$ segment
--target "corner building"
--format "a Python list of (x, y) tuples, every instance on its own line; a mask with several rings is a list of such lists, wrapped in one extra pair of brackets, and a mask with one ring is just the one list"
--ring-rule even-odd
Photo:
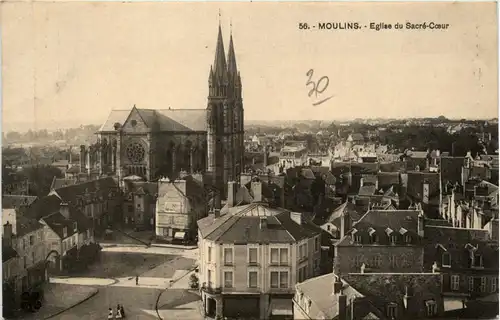
[(228, 54), (226, 58), (221, 29), (219, 24), (214, 64), (210, 67), (208, 81), (209, 91), (207, 109), (146, 109), (134, 107), (130, 110), (112, 110), (106, 121), (97, 133), (98, 139), (96, 143), (90, 146), (81, 146), (80, 154), (81, 158), (80, 172), (92, 175), (115, 175), (122, 179), (127, 176), (138, 176), (148, 181), (153, 181), (161, 177), (169, 177), (171, 181), (176, 179), (181, 171), (192, 173), (204, 172), (210, 179), (209, 183), (221, 190), (221, 195), (227, 194), (224, 190), (228, 181), (237, 180), (243, 168), (244, 144), (244, 116), (241, 79), (237, 66), (232, 34), (230, 38)]

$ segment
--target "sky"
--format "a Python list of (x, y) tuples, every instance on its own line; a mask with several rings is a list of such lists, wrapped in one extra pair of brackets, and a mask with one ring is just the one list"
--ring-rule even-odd
[[(442, 115), (452, 118), (487, 118), (498, 117), (498, 53), (496, 3), (257, 3), (154, 3), (70, 2), (7, 2), (2, 4), (2, 117), (3, 131), (31, 128), (52, 130), (63, 127), (103, 123), (111, 109), (149, 108), (206, 109), (208, 90), (208, 73), (214, 57), (219, 18), (219, 9), (226, 53), (232, 29), (238, 66), (241, 73), (245, 118), (251, 120), (333, 120), (376, 117), (393, 118), (436, 116)], [(448, 23), (448, 30), (369, 30), (370, 23), (404, 23), (408, 21)], [(304, 22), (312, 26), (322, 22), (357, 22), (366, 27), (359, 30), (299, 30), (299, 24)], [(308, 81), (317, 82), (323, 77), (318, 89), (328, 82), (328, 86), (320, 93), (309, 96), (312, 86)], [(327, 101), (318, 105), (312, 104), (330, 97)]]

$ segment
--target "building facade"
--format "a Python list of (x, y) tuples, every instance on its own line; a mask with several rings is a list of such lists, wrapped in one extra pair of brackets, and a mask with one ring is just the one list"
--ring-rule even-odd
[[(301, 213), (292, 212), (257, 201), (251, 203), (234, 206), (237, 200), (222, 208), (222, 212), (217, 211), (205, 218), (198, 221), (200, 279), (202, 298), (206, 315), (213, 317), (218, 316), (244, 318), (249, 317), (267, 319), (278, 315), (291, 317), (292, 307), (291, 301), (295, 284), (309, 278), (319, 275), (321, 254), (320, 241), (320, 229), (305, 219)], [(254, 198), (263, 199), (255, 194), (261, 187), (256, 180), (252, 188)], [(228, 194), (228, 199), (236, 198)]]
[(294, 306), (294, 319), (311, 319), (366, 320), (426, 319), (444, 315), (444, 303), (440, 288), (439, 275), (431, 273), (350, 273), (341, 278), (334, 273), (321, 276), (296, 285), (296, 292), (293, 300)]
[(237, 66), (232, 35), (230, 39), (227, 60), (224, 48), (221, 27), (219, 26), (214, 63), (210, 69), (208, 81), (209, 90), (207, 107), (203, 109), (144, 109), (135, 107), (130, 110), (113, 110), (106, 121), (99, 130), (97, 143), (88, 147), (82, 145), (80, 154), (81, 162), (81, 171), (91, 173), (96, 170), (101, 174), (108, 173), (113, 174), (121, 178), (132, 175), (143, 177), (147, 182), (164, 176), (176, 180), (180, 171), (194, 172), (205, 171), (211, 173), (213, 184), (222, 189), (229, 180), (234, 180), (243, 171), (244, 139), (244, 116), (241, 79)]
[(340, 228), (341, 238), (334, 246), (334, 272), (340, 274), (351, 272), (375, 272), (379, 273), (386, 272), (424, 272), (424, 250), (423, 241), (424, 216), (422, 211), (418, 210), (370, 210), (353, 225), (350, 225), (351, 221), (348, 212), (343, 213), (340, 219)]
[(6, 255), (6, 261), (3, 261), (3, 284), (11, 290), (9, 293), (14, 295), (14, 302), (17, 304), (20, 300), (22, 293), (28, 291), (44, 282), (47, 278), (45, 259), (47, 250), (45, 242), (45, 237), (44, 226), (36, 220), (26, 218), (18, 213), (14, 213), (10, 214), (4, 210), (2, 219), (4, 223), (2, 233), (2, 242), (3, 251)]
[(155, 215), (155, 229), (156, 237), (160, 239), (171, 240), (185, 240), (194, 239), (197, 234), (196, 229), (196, 221), (206, 216), (208, 211), (205, 199), (203, 184), (201, 175), (196, 176), (188, 175), (171, 182), (168, 178), (158, 180), (158, 196)]

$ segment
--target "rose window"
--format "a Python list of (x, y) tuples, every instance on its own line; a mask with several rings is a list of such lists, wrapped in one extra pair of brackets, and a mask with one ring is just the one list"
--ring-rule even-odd
[(135, 163), (139, 163), (143, 161), (145, 156), (145, 150), (143, 146), (139, 143), (138, 142), (134, 142), (129, 144), (126, 148), (126, 152), (127, 156), (131, 162)]

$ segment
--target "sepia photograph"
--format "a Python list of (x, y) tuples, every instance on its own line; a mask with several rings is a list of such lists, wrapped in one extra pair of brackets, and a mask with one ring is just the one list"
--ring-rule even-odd
[(2, 113), (2, 319), (101, 320), (105, 319), (166, 320), (362, 320), (499, 319), (499, 128), (498, 3), (494, 2), (180, 2), (0, 0), (1, 105)]

